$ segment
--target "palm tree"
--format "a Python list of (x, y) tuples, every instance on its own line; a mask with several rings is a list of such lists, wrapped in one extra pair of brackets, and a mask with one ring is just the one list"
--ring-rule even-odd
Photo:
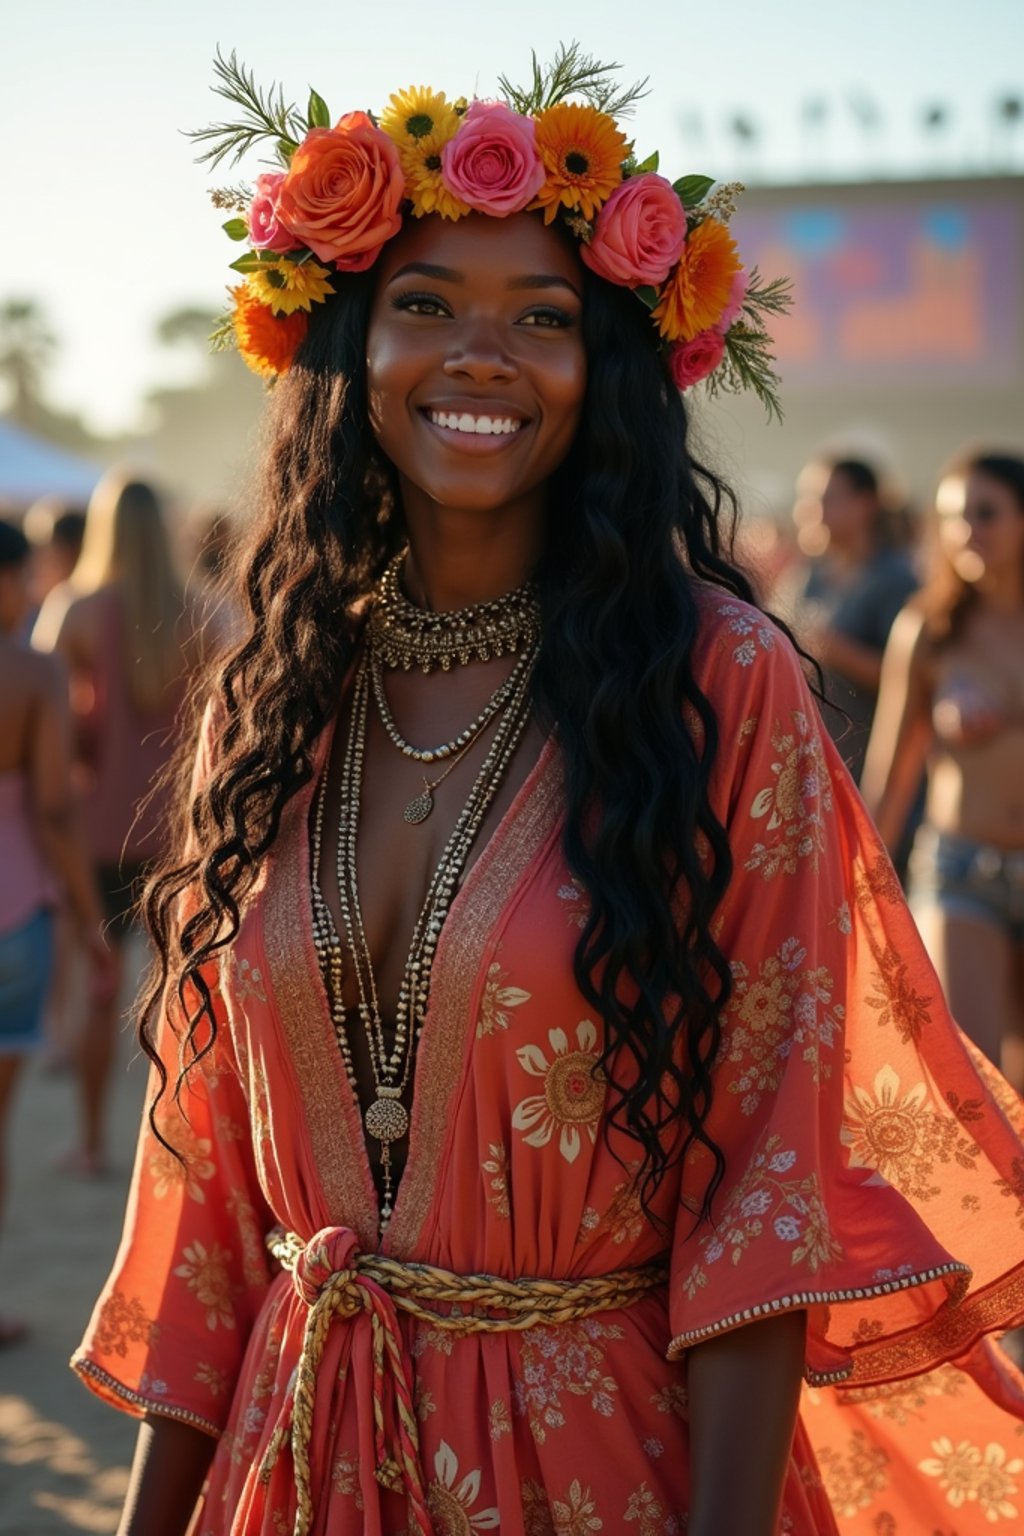
[(36, 300), (25, 298), (11, 298), (0, 304), (0, 376), (6, 381), (11, 399), (9, 414), (17, 424), (29, 427), (39, 412), (42, 379), (57, 344), (41, 307)]

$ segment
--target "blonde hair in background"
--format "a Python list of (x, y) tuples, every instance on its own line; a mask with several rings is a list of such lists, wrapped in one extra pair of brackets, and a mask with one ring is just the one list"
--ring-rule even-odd
[(178, 631), (184, 608), (183, 592), (174, 567), (161, 503), (151, 485), (123, 470), (112, 470), (100, 481), (89, 503), (81, 553), (70, 579), (77, 594), (84, 595), (114, 584), (121, 590), (124, 608), (124, 660), (130, 693), (138, 709), (151, 712), (160, 706), (166, 689), (182, 674), (183, 662), (181, 638)]

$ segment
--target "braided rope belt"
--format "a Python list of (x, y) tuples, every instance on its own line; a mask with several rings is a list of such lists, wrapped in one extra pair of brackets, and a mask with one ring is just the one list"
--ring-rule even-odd
[[(269, 1252), (292, 1277), (295, 1290), (308, 1308), (300, 1358), (285, 1411), (271, 1439), (259, 1476), (267, 1481), (284, 1441), (290, 1440), (297, 1499), (293, 1536), (307, 1536), (314, 1517), (310, 1465), (310, 1448), (316, 1384), (328, 1333), (334, 1319), (368, 1314), (372, 1330), (376, 1476), (384, 1488), (405, 1492), (411, 1518), (410, 1536), (433, 1536), (421, 1464), (418, 1429), (413, 1399), (412, 1370), (398, 1326), (399, 1310), (454, 1334), (521, 1332), (537, 1326), (571, 1322), (603, 1311), (625, 1308), (667, 1282), (668, 1268), (664, 1262), (577, 1279), (504, 1278), (481, 1274), (459, 1275), (442, 1268), (359, 1251), (355, 1234), (345, 1227), (324, 1228), (307, 1243), (278, 1226), (265, 1239)], [(383, 1399), (387, 1377), (393, 1392), (397, 1425), (394, 1446), (388, 1450)], [(457, 1308), (448, 1315), (432, 1309), (441, 1303)]]

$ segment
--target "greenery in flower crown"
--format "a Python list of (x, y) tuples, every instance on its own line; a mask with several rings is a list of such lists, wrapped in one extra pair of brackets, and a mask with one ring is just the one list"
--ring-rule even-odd
[(211, 192), (214, 206), (233, 215), (222, 226), (230, 238), (248, 247), (230, 265), (241, 278), (211, 340), (217, 349), (235, 344), (248, 365), (271, 380), (287, 370), (306, 333), (312, 307), (334, 292), (338, 273), (366, 271), (408, 217), (460, 218), (473, 211), (498, 217), (529, 210), (560, 222), (578, 238), (582, 262), (604, 280), (630, 289), (649, 311), (674, 382), (681, 391), (706, 381), (708, 393), (753, 391), (770, 416), (781, 417), (769, 324), (791, 306), (789, 281), (745, 272), (728, 226), (743, 186), (692, 173), (671, 182), (660, 173), (657, 150), (641, 160), (618, 124), (647, 93), (647, 79), (623, 87), (615, 77), (619, 67), (590, 57), (574, 42), (561, 46), (547, 66), (531, 54), (531, 80), (522, 87), (501, 76), (502, 101), (452, 101), (426, 85), (393, 94), (381, 115), (352, 111), (334, 122), (325, 100), (312, 88), (304, 115), (274, 82), (265, 92), (235, 53), (216, 52), (214, 92), (236, 109), (237, 117), (191, 133), (202, 163), (237, 162), (256, 148), (272, 144), (276, 169), (259, 175), (254, 187), (237, 183)]

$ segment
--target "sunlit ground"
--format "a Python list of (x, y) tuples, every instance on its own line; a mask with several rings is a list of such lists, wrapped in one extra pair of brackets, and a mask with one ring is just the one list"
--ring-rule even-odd
[(71, 1532), (108, 1536), (116, 1530), (135, 1434), (135, 1422), (98, 1402), (66, 1368), (116, 1247), (145, 1078), (130, 1039), (124, 1038), (112, 1104), (112, 1176), (89, 1184), (55, 1173), (50, 1165), (72, 1142), (75, 1123), (72, 1079), (68, 1075), (53, 1076), (35, 1065), (23, 1076), (11, 1128), (11, 1184), (8, 1217), (0, 1237), (0, 1311), (24, 1318), (32, 1330), (28, 1341), (0, 1352), (0, 1533), (4, 1536), (68, 1536)]

